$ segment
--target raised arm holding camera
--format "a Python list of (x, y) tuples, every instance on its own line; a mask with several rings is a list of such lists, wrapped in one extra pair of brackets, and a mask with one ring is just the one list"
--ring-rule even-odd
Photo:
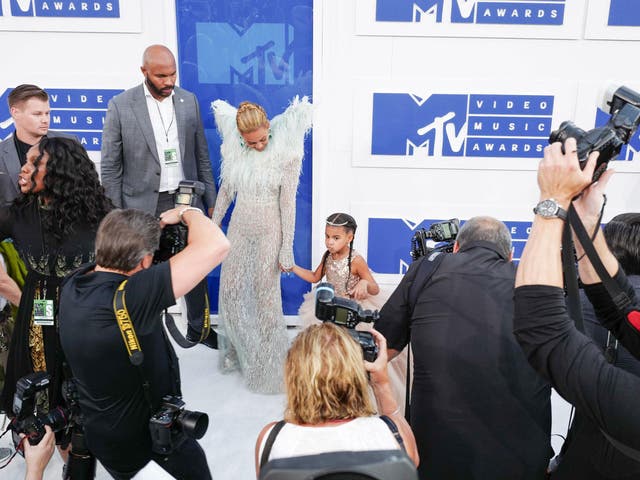
[[(607, 272), (631, 300), (635, 300), (633, 289), (607, 246), (599, 226), (599, 219), (604, 200), (603, 194), (612, 172), (606, 171), (592, 184), (598, 153), (592, 153), (582, 169), (578, 158), (575, 138), (568, 138), (563, 145), (557, 142), (547, 147), (538, 170), (538, 182), (541, 202), (538, 206), (530, 235), (519, 264), (516, 279), (514, 328), (516, 336), (531, 364), (539, 373), (548, 378), (559, 393), (598, 426), (604, 434), (636, 450), (640, 449), (640, 419), (637, 415), (635, 400), (640, 394), (640, 379), (633, 375), (608, 363), (599, 348), (588, 338), (579, 332), (567, 312), (563, 287), (563, 270), (560, 255), (562, 233), (567, 212), (574, 197), (573, 205), (589, 235), (595, 234), (593, 245)], [(586, 291), (601, 321), (633, 355), (640, 355), (640, 334), (634, 321), (638, 313), (620, 311), (605, 288), (589, 257), (583, 255), (583, 246), (576, 242), (579, 270)], [(555, 209), (540, 210), (540, 205), (546, 202), (555, 204)]]
[[(115, 210), (106, 217), (99, 227), (96, 239), (96, 264), (83, 268), (69, 278), (63, 288), (60, 301), (60, 332), (61, 342), (76, 382), (80, 407), (83, 414), (87, 446), (115, 479), (129, 479), (151, 459), (177, 478), (211, 478), (205, 455), (196, 441), (206, 430), (206, 415), (185, 411), (181, 396), (177, 358), (161, 324), (161, 312), (196, 285), (225, 258), (230, 246), (220, 229), (197, 208), (179, 207), (164, 212), (159, 223), (153, 215), (136, 210)], [(186, 248), (165, 262), (152, 265), (153, 255), (158, 246), (161, 226), (183, 223), (189, 228)]]

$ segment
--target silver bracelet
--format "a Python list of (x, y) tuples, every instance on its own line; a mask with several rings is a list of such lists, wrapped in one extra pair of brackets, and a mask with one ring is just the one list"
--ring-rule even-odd
[(188, 206), (186, 207), (180, 211), (178, 217), (179, 217), (179, 221), (183, 224), (182, 225), (186, 226), (188, 225), (184, 222), (183, 215), (186, 211), (197, 211), (202, 213), (200, 209), (196, 207), (190, 206)]

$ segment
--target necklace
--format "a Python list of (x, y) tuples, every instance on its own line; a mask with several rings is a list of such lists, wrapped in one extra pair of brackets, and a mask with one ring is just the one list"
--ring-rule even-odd
[(161, 122), (163, 130), (164, 131), (167, 144), (169, 143), (168, 134), (174, 122), (175, 116), (175, 105), (173, 102), (173, 96), (171, 100), (171, 103), (172, 107), (171, 122), (170, 122), (168, 127), (165, 127), (165, 124), (159, 105), (160, 102), (154, 99)]

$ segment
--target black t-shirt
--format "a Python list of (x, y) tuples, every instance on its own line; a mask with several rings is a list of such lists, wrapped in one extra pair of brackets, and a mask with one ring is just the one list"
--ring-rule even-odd
[(551, 417), (549, 385), (532, 369), (512, 333), (514, 265), (500, 256), (494, 245), (486, 242), (474, 242), (457, 253), (445, 255), (432, 277), (418, 295), (413, 315), (408, 304), (408, 291), (416, 273), (415, 268), (410, 270), (382, 309), (376, 327), (387, 339), (390, 348), (402, 351), (409, 335), (414, 357), (411, 421), (421, 457), (420, 478), (473, 479), (531, 479), (542, 478), (552, 452), (550, 444)]
[[(116, 273), (92, 271), (90, 267), (71, 276), (65, 284), (60, 297), (60, 337), (62, 346), (78, 387), (80, 406), (85, 419), (84, 427), (88, 448), (106, 466), (119, 471), (130, 471), (144, 466), (151, 457), (151, 445), (148, 423), (150, 412), (142, 387), (143, 380), (137, 367), (131, 364), (113, 310), (113, 300), (116, 289), (127, 277)], [(143, 369), (151, 385), (151, 395), (154, 411), (159, 407), (161, 398), (166, 394), (177, 393), (170, 369), (171, 347), (162, 330), (161, 319), (162, 310), (175, 303), (168, 261), (129, 276), (125, 289), (125, 302), (144, 355)]]

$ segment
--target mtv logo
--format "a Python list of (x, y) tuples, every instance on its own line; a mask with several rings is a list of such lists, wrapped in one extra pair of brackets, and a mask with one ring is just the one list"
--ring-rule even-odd
[(608, 21), (608, 26), (640, 26), (640, 3), (636, 0), (610, 0), (610, 7)]
[(564, 0), (516, 0), (507, 1), (495, 0), (491, 1), (465, 0), (376, 0), (376, 21), (403, 22), (434, 24), (516, 24), (557, 25), (562, 24), (564, 16)]
[[(199, 83), (222, 84), (277, 85), (293, 84), (294, 62), (292, 47), (294, 36), (294, 28), (284, 23), (256, 23), (245, 29), (240, 29), (235, 25), (227, 23), (196, 23), (198, 62), (199, 69), (198, 73)], [(227, 45), (225, 49), (210, 48), (211, 45)]]
[(376, 21), (383, 21), (406, 22), (419, 23), (472, 23), (474, 19), (476, 10), (476, 0), (377, 0), (376, 5)]
[[(633, 161), (640, 150), (640, 129), (635, 132), (635, 133), (628, 144), (623, 146), (620, 153), (617, 158), (614, 159), (617, 161)], [(606, 125), (612, 116), (598, 107), (596, 114), (595, 124), (597, 128)]]
[(371, 154), (376, 155), (408, 155), (425, 154), (429, 156), (463, 156), (467, 131), (467, 116), (469, 96), (461, 94), (431, 94), (424, 97), (407, 93), (373, 93), (373, 116)]
[(120, 18), (119, 0), (93, 0), (89, 1), (67, 0), (2, 0), (2, 4), (0, 14), (6, 11), (13, 17), (57, 17), (80, 18)]
[(374, 272), (384, 274), (404, 274), (412, 261), (410, 253), (411, 247), (411, 238), (419, 228), (428, 229), (433, 222), (443, 221), (439, 219), (426, 219), (418, 223), (406, 219), (394, 218), (368, 218), (368, 233), (367, 260), (370, 267)]

